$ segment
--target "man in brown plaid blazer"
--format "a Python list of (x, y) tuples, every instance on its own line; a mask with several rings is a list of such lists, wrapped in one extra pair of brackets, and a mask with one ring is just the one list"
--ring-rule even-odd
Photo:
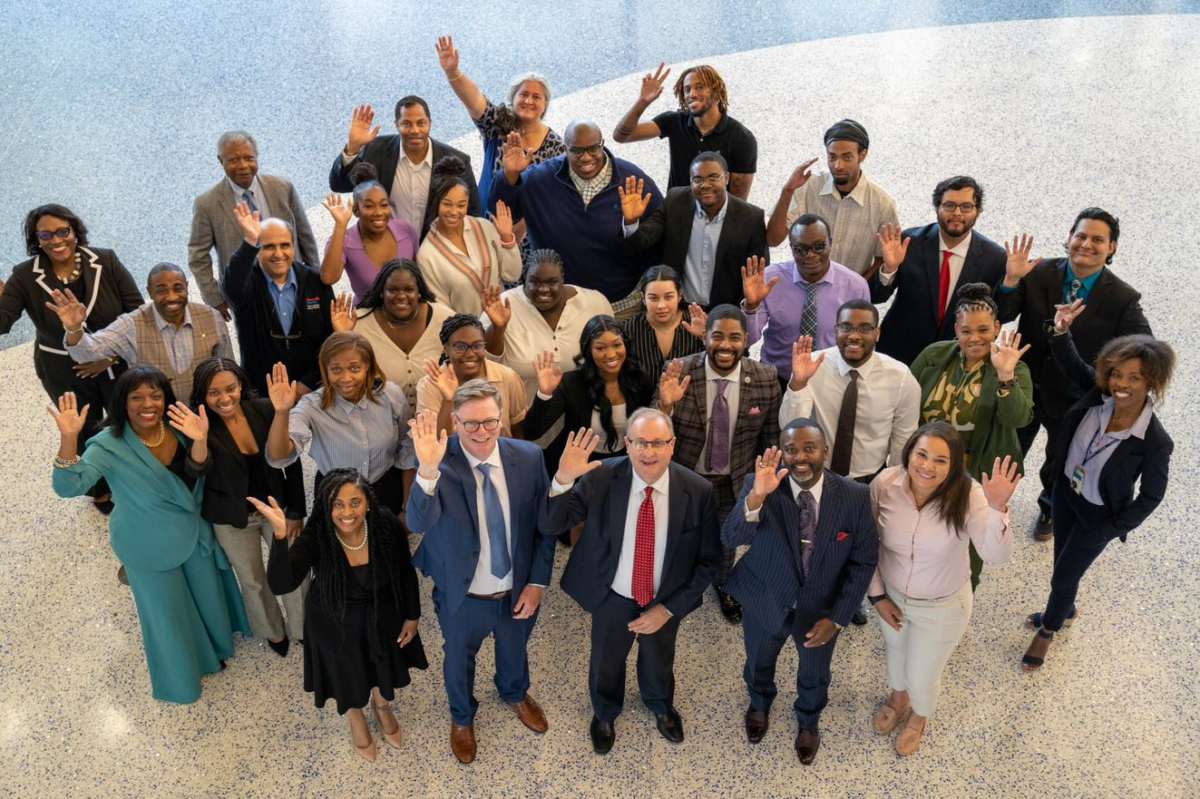
[[(672, 417), (676, 438), (674, 461), (705, 476), (712, 484), (719, 519), (722, 524), (736, 503), (735, 486), (741, 486), (745, 476), (754, 472), (756, 457), (776, 442), (779, 435), (778, 413), (782, 395), (775, 368), (744, 357), (749, 344), (745, 314), (734, 305), (719, 305), (710, 312), (706, 324), (705, 352), (668, 362), (664, 370), (652, 405)], [(735, 624), (741, 621), (741, 610), (736, 601), (721, 589), (732, 567), (737, 550), (726, 549), (713, 581), (725, 619)]]

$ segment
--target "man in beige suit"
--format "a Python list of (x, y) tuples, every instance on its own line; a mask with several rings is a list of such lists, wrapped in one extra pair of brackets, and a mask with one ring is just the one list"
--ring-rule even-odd
[[(246, 131), (227, 131), (218, 140), (218, 159), (227, 177), (196, 199), (189, 248), (189, 268), (195, 277), (205, 303), (219, 310), (227, 321), (231, 319), (231, 313), (219, 287), (221, 274), (243, 239), (243, 232), (234, 215), (234, 207), (245, 200), (264, 219), (273, 217), (287, 221), (295, 231), (295, 246), (301, 263), (320, 264), (321, 257), (303, 206), (292, 183), (281, 177), (258, 174), (258, 154), (256, 140)], [(216, 270), (214, 274), (211, 252), (214, 246), (217, 252)]]

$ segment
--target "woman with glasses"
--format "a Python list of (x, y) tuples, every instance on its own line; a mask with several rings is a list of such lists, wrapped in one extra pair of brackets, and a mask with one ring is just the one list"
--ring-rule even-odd
[[(34, 366), (42, 386), (52, 401), (70, 391), (81, 406), (90, 408), (79, 438), (81, 448), (98, 432), (106, 408), (111, 400), (116, 379), (126, 367), (117, 357), (77, 364), (64, 349), (64, 328), (59, 315), (45, 306), (53, 291), (69, 293), (87, 308), (86, 326), (91, 332), (104, 328), (120, 315), (137, 310), (144, 302), (135, 282), (112, 250), (88, 247), (88, 230), (80, 218), (63, 205), (49, 204), (35, 207), (26, 217), (23, 227), (26, 249), (31, 258), (15, 266), (8, 282), (0, 281), (0, 335), (7, 334), (23, 314), (27, 314), (35, 329)], [(89, 493), (97, 509), (106, 514), (112, 511), (111, 495), (103, 479)]]
[(417, 411), (429, 410), (436, 414), (439, 429), (453, 434), (452, 408), (454, 392), (465, 382), (475, 379), (484, 379), (496, 386), (501, 393), (501, 435), (510, 438), (524, 438), (523, 426), (527, 405), (524, 382), (514, 370), (487, 358), (484, 328), (478, 317), (468, 314), (457, 314), (446, 320), (441, 329), (440, 337), (443, 347), (441, 362), (430, 359), (425, 364), (425, 375), (417, 384)]
[(669, 266), (660, 265), (649, 268), (643, 275), (638, 285), (643, 301), (643, 309), (620, 323), (629, 354), (647, 375), (656, 378), (661, 372), (665, 362), (704, 351), (705, 324), (707, 316), (700, 306), (694, 303), (687, 305), (683, 300), (682, 280), (678, 272)]

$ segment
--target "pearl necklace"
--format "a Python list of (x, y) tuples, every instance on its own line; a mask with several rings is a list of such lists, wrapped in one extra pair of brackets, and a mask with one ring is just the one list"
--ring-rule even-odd
[(138, 437), (141, 442), (148, 448), (153, 449), (161, 445), (165, 437), (165, 426), (161, 418), (158, 424), (158, 437), (152, 442), (147, 441), (139, 436)]
[(342, 538), (339, 532), (335, 528), (335, 535), (342, 547), (349, 551), (353, 551), (356, 552), (361, 550), (367, 545), (368, 539), (368, 532), (366, 524), (364, 520), (363, 531), (363, 538), (359, 545), (355, 546), (352, 546), (346, 543)]

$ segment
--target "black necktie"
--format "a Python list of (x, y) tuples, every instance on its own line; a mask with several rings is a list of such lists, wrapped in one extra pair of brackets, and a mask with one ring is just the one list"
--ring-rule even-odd
[(838, 419), (830, 468), (834, 472), (842, 476), (848, 476), (850, 468), (854, 439), (859, 389), (858, 385), (859, 373), (852, 368), (849, 373), (850, 380), (843, 397)]

